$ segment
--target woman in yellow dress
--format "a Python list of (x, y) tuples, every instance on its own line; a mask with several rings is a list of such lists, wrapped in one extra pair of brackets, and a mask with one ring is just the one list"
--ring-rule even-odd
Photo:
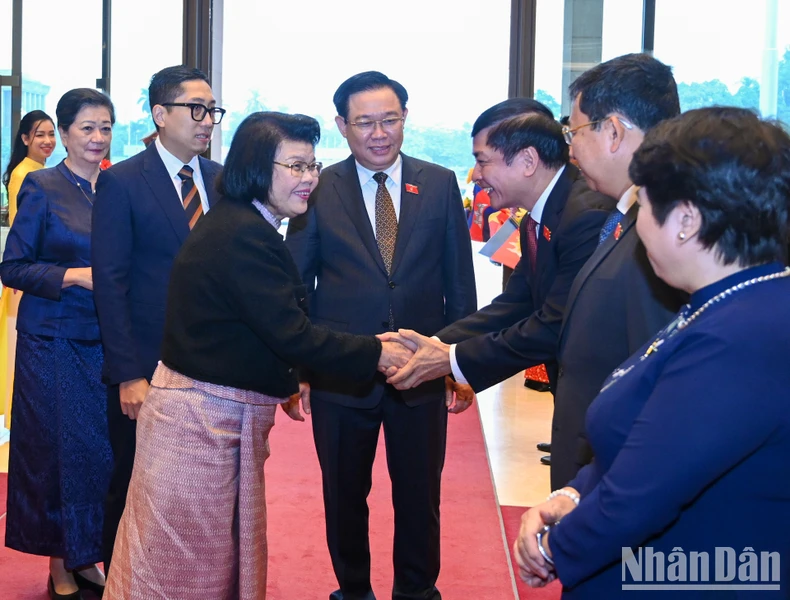
[[(22, 118), (13, 146), (11, 157), (1, 180), (8, 193), (8, 227), (12, 224), (17, 212), (17, 196), (23, 181), (28, 173), (44, 168), (46, 160), (54, 151), (56, 144), (55, 127), (52, 119), (45, 111), (35, 110), (28, 113)], [(17, 310), (21, 294), (9, 289), (3, 291), (0, 301), (0, 415), (6, 413), (6, 427), (10, 423), (10, 402), (13, 379), (13, 367), (16, 343), (14, 323), (9, 323), (10, 319), (16, 319)], [(9, 405), (4, 406), (7, 398)]]

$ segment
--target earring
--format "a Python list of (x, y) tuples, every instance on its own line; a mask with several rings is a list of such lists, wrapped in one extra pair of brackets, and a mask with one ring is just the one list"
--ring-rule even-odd
[(681, 231), (678, 235), (678, 238), (681, 240), (685, 240), (686, 236), (686, 234), (685, 233)]

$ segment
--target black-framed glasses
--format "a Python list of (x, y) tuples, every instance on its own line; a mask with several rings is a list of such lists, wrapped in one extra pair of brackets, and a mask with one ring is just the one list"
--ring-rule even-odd
[(213, 124), (219, 124), (227, 110), (219, 107), (208, 107), (202, 104), (196, 103), (177, 103), (171, 102), (169, 103), (161, 103), (162, 106), (187, 107), (191, 109), (191, 116), (194, 121), (200, 122), (204, 120), (207, 113), (211, 113), (211, 119)]
[(376, 125), (380, 125), (384, 131), (391, 133), (400, 129), (405, 121), (405, 117), (390, 117), (380, 120), (370, 120), (364, 119), (353, 122), (349, 121), (346, 121), (347, 124), (355, 127), (362, 133), (369, 133), (375, 130)]
[(301, 177), (304, 173), (304, 172), (309, 170), (314, 175), (319, 175), (322, 169), (322, 163), (320, 162), (307, 163), (299, 161), (290, 164), (273, 161), (276, 164), (290, 169), (292, 175), (296, 177)]
[(633, 125), (631, 123), (620, 117), (615, 115), (610, 115), (605, 118), (583, 124), (573, 128), (571, 128), (567, 125), (562, 127), (562, 132), (567, 145), (572, 145), (573, 138), (576, 132), (580, 129), (600, 123), (612, 118), (616, 118), (625, 128), (629, 130), (633, 129)]

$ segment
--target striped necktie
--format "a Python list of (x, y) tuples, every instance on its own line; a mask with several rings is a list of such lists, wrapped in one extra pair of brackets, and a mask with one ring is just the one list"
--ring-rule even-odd
[(184, 165), (178, 173), (178, 176), (182, 182), (181, 193), (182, 201), (190, 231), (203, 214), (201, 198), (197, 188), (194, 183), (193, 170), (190, 166)]
[(526, 225), (527, 237), (527, 253), (530, 263), (530, 270), (534, 273), (536, 268), (537, 252), (537, 230), (538, 224), (534, 219), (529, 216), (526, 216), (527, 221)]

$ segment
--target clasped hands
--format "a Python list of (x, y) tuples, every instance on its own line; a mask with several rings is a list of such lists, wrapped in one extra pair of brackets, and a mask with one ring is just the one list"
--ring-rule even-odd
[[(531, 587), (543, 587), (556, 579), (557, 574), (553, 566), (548, 563), (538, 548), (537, 534), (547, 525), (553, 524), (559, 521), (576, 507), (575, 503), (565, 496), (557, 496), (525, 512), (522, 517), (519, 535), (514, 545), (514, 553), (519, 570), (519, 575), (524, 582)], [(543, 534), (543, 543), (544, 551), (551, 557), (548, 541), (551, 533)]]
[(379, 370), (387, 376), (387, 382), (401, 390), (412, 388), (430, 380), (445, 377), (446, 405), (450, 413), (461, 413), (474, 403), (475, 395), (470, 385), (458, 383), (446, 376), (451, 373), (450, 346), (435, 338), (428, 338), (412, 330), (401, 329), (397, 332), (389, 332), (377, 335), (382, 343), (382, 351), (379, 363)]

